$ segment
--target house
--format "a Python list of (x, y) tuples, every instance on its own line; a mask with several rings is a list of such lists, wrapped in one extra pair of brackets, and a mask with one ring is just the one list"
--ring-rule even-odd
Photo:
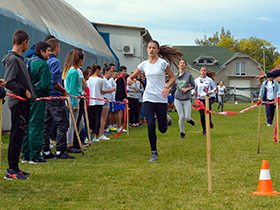
[(242, 53), (237, 53), (232, 51), (225, 47), (217, 46), (212, 47), (208, 46), (173, 46), (179, 48), (181, 52), (185, 54), (184, 58), (188, 65), (188, 71), (193, 73), (194, 78), (199, 77), (199, 71), (202, 66), (205, 66), (216, 73), (215, 83), (222, 81), (224, 81), (225, 86), (230, 87), (247, 88), (254, 87), (258, 87), (259, 83), (255, 78), (256, 75), (259, 75), (261, 64), (260, 64), (252, 58)]
[(130, 26), (118, 25), (102, 23), (98, 23), (94, 22), (93, 25), (101, 35), (107, 44), (111, 49), (113, 54), (119, 59), (119, 64), (127, 66), (127, 72), (130, 73), (134, 71), (138, 65), (140, 63), (148, 58), (147, 52), (146, 48), (148, 43), (152, 38), (148, 30), (143, 27)]

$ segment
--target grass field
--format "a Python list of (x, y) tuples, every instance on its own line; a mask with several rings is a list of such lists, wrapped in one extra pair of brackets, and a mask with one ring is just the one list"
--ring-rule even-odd
[[(179, 139), (180, 133), (177, 121), (178, 117), (176, 112), (170, 114), (174, 122), (165, 134), (158, 133), (158, 144), (159, 158), (157, 162), (149, 163), (150, 153), (146, 126), (139, 128), (130, 129), (130, 135), (122, 134), (117, 138), (110, 141), (100, 141), (87, 148), (85, 155), (78, 154), (74, 160), (50, 160), (48, 164), (34, 165), (20, 163), (20, 169), (33, 173), (28, 180), (10, 181), (3, 179), (7, 165), (7, 156), (8, 136), (3, 136), (0, 185), (0, 209), (117, 209), (153, 209), (174, 210), (199, 209), (280, 209), (279, 196), (253, 196), (248, 194), (257, 190), (261, 164), (262, 160), (268, 160), (274, 189), (276, 191), (280, 191), (280, 163), (279, 152), (280, 144), (275, 143), (273, 139), (273, 127), (266, 127), (265, 110), (262, 105), (261, 126), (261, 135), (260, 154), (257, 153), (258, 108), (243, 114), (228, 116), (212, 115), (214, 127), (211, 131), (212, 179), (213, 193), (208, 193), (207, 169), (206, 136), (201, 136), (202, 129), (200, 124), (198, 111), (192, 109), (192, 117), (197, 124), (193, 127), (186, 123), (185, 127), (186, 135), (185, 139)], [(250, 104), (225, 104), (225, 110), (239, 111), (250, 106)], [(214, 104), (214, 111), (218, 105)]]

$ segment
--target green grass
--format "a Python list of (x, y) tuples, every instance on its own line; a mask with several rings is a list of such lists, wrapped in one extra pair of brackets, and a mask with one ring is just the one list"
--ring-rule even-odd
[[(258, 108), (243, 114), (228, 116), (212, 115), (214, 127), (211, 131), (212, 179), (213, 193), (208, 193), (206, 137), (201, 135), (202, 129), (200, 124), (198, 111), (192, 109), (192, 117), (197, 124), (193, 127), (185, 123), (186, 138), (178, 140), (180, 133), (177, 121), (178, 117), (176, 112), (170, 114), (173, 120), (173, 124), (164, 135), (158, 132), (158, 144), (159, 158), (157, 162), (149, 163), (150, 151), (146, 126), (139, 128), (130, 129), (130, 135), (122, 134), (117, 138), (110, 141), (101, 141), (92, 145), (84, 155), (78, 154), (74, 160), (50, 160), (48, 164), (34, 165), (20, 163), (20, 169), (33, 173), (28, 180), (10, 181), (0, 178), (0, 209), (117, 209), (169, 209), (173, 210), (198, 209), (279, 209), (279, 195), (273, 196), (252, 196), (248, 194), (257, 190), (261, 161), (266, 159), (269, 163), (274, 190), (280, 192), (280, 183), (279, 176), (280, 172), (279, 145), (273, 142), (273, 127), (266, 127), (265, 110), (262, 105), (261, 128), (261, 137), (260, 154), (257, 153)], [(7, 165), (7, 158), (8, 136), (3, 136), (1, 164), (1, 176), (4, 176)], [(250, 104), (225, 104), (225, 110), (239, 111), (250, 106)], [(214, 104), (214, 111), (218, 105)]]

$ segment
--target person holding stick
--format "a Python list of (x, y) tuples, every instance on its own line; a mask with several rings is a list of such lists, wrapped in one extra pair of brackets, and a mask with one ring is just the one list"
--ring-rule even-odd
[[(138, 65), (134, 73), (127, 78), (128, 85), (132, 85), (134, 78), (142, 72), (144, 72), (146, 76), (147, 80), (147, 84), (146, 89), (143, 96), (144, 102), (144, 108), (146, 116), (148, 128), (148, 133), (152, 156), (150, 161), (157, 161), (158, 158), (157, 143), (155, 116), (157, 116), (158, 128), (161, 133), (165, 133), (167, 130), (167, 98), (169, 94), (169, 88), (172, 86), (176, 79), (175, 75), (172, 72), (168, 63), (173, 63), (177, 66), (176, 62), (184, 55), (175, 48), (172, 48), (165, 45), (161, 46), (159, 44), (156, 40), (152, 40), (148, 43), (147, 50), (149, 59), (144, 61)], [(165, 78), (166, 72), (170, 78), (169, 82), (165, 85)]]
[(23, 58), (21, 54), (27, 50), (30, 42), (29, 35), (26, 31), (20, 29), (14, 32), (12, 40), (13, 44), (12, 50), (6, 53), (3, 58), (2, 62), (5, 68), (5, 74), (4, 79), (6, 82), (6, 87), (12, 94), (20, 96), (26, 99), (26, 101), (17, 99), (18, 98), (9, 97), (8, 102), (9, 107), (11, 111), (11, 127), (9, 144), (8, 151), (8, 161), (9, 167), (5, 176), (3, 177), (8, 180), (28, 179), (27, 175), (31, 174), (20, 170), (18, 164), (24, 135), (29, 122), (30, 102), (35, 101), (36, 97), (33, 84), (32, 84), (30, 75)]
[[(83, 65), (84, 61), (84, 53), (82, 49), (75, 49), (71, 51), (70, 51), (67, 56), (66, 61), (69, 61), (69, 63), (65, 63), (64, 67), (64, 72), (68, 72), (66, 78), (66, 91), (70, 94), (68, 95), (76, 96), (80, 96), (83, 94), (82, 85), (82, 80), (79, 73), (79, 68)], [(81, 153), (82, 151), (78, 146), (76, 134), (75, 136), (74, 131), (74, 124), (71, 119), (71, 116), (69, 116), (69, 128), (67, 134), (67, 147), (66, 149), (67, 153)], [(83, 127), (83, 121), (80, 116), (82, 115), (81, 110), (83, 106), (82, 102), (84, 101), (79, 98), (75, 98), (71, 97), (70, 100), (70, 105), (73, 112), (74, 119), (77, 124), (78, 134)], [(70, 69), (66, 68), (65, 66), (71, 66)]]
[[(43, 134), (44, 138), (42, 149), (42, 159), (73, 159), (74, 157), (69, 155), (65, 153), (66, 151), (66, 133), (69, 126), (69, 122), (68, 109), (65, 103), (65, 100), (59, 99), (46, 100), (46, 108), (44, 126), (44, 130)], [(60, 43), (56, 38), (52, 38), (47, 41), (51, 47), (51, 54), (49, 59), (47, 62), (48, 66), (49, 66), (52, 79), (52, 89), (50, 93), (50, 97), (57, 97), (66, 96), (69, 94), (66, 90), (62, 85), (62, 72), (60, 66), (60, 62), (57, 58), (60, 52)], [(51, 132), (53, 121), (56, 125), (56, 153), (52, 154), (50, 150), (50, 130)]]
[[(176, 75), (176, 81), (171, 88), (170, 91), (171, 94), (174, 94), (175, 100), (175, 106), (179, 116), (179, 127), (181, 132), (180, 134), (180, 138), (178, 139), (182, 139), (185, 137), (184, 126), (184, 120), (185, 120), (194, 127), (195, 123), (191, 117), (191, 101), (190, 103), (191, 95), (191, 91), (195, 86), (194, 79), (191, 73), (185, 71), (187, 64), (185, 60), (180, 60), (178, 67), (179, 67), (179, 71)], [(185, 111), (185, 116), (184, 114)]]
[[(195, 80), (195, 90), (197, 91), (193, 91), (193, 95), (197, 94), (198, 99), (203, 103), (205, 107), (205, 96), (213, 94), (216, 90), (216, 86), (213, 80), (214, 76), (215, 76), (215, 72), (209, 71), (208, 72), (207, 67), (203, 66), (202, 66), (200, 70), (200, 74), (202, 74), (197, 78)], [(199, 110), (200, 116), (201, 124), (203, 131), (201, 135), (206, 135), (206, 127), (205, 114), (205, 110)], [(210, 117), (210, 128), (214, 128), (212, 127), (214, 126), (211, 119), (211, 114)], [(211, 109), (211, 104), (209, 107), (210, 111)]]

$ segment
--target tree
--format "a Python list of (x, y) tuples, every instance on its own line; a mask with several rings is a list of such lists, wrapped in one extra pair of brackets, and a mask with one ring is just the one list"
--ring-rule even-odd
[[(223, 27), (222, 26), (220, 36), (218, 32), (218, 31), (211, 37), (207, 37), (205, 34), (203, 39), (195, 39), (195, 43), (201, 46), (223, 46), (235, 52), (240, 52), (245, 54), (249, 56), (254, 59), (262, 65), (263, 65), (263, 53), (265, 53), (265, 62), (266, 70), (269, 71), (275, 67), (274, 63), (275, 63), (280, 54), (276, 51), (276, 47), (274, 47), (272, 43), (265, 40), (266, 39), (262, 39), (255, 37), (243, 38), (239, 40), (234, 39), (234, 37), (231, 33), (230, 30), (225, 31)], [(280, 58), (279, 61), (280, 63)]]

